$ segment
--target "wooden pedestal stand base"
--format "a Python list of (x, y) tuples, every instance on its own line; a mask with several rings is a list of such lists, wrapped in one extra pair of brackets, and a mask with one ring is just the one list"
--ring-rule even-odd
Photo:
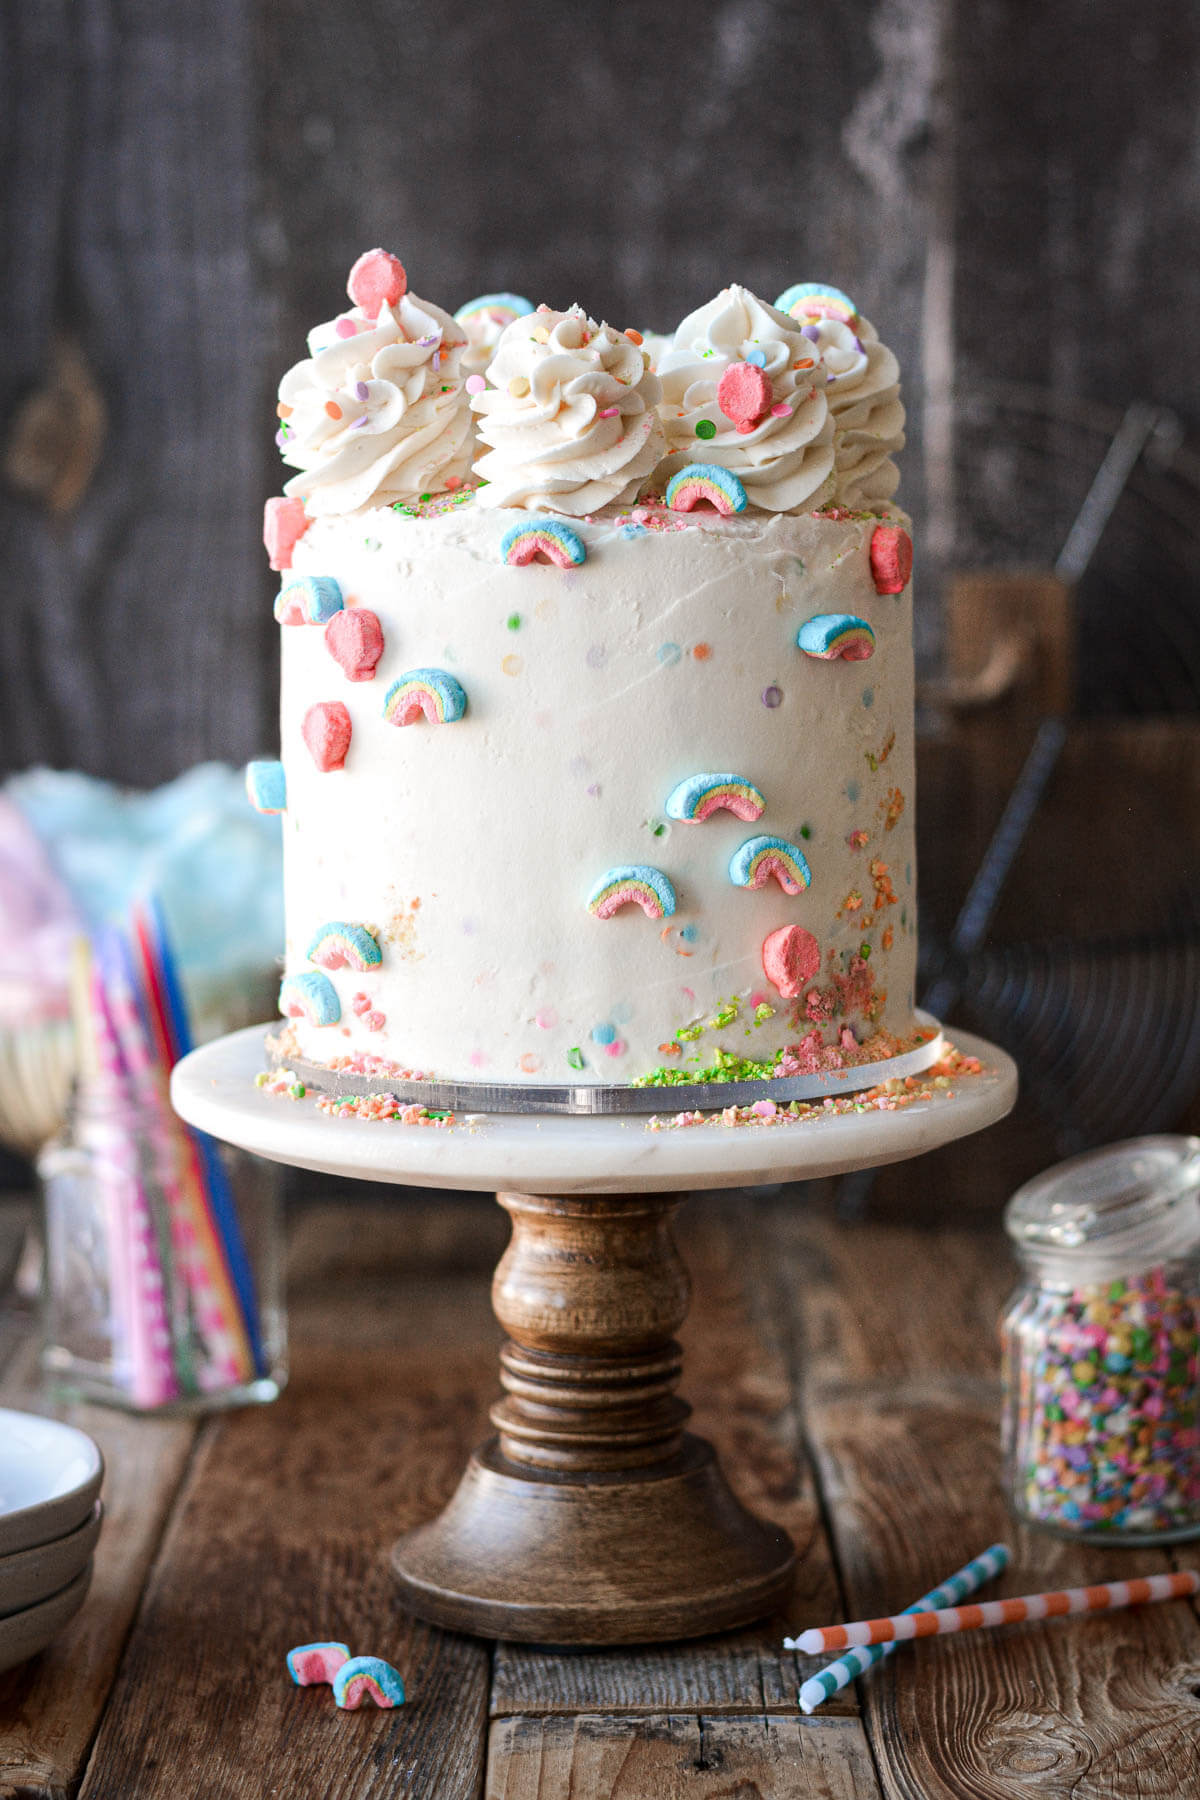
[(786, 1534), (749, 1514), (733, 1496), (708, 1444), (681, 1429), (691, 1409), (676, 1396), (683, 1355), (673, 1336), (687, 1313), (690, 1283), (670, 1229), (681, 1196), (669, 1194), (540, 1195), (501, 1192), (497, 1197), (512, 1217), (513, 1237), (492, 1285), (495, 1312), (510, 1337), (499, 1356), (505, 1396), (491, 1411), (495, 1434), (473, 1455), (454, 1498), (435, 1520), (403, 1536), (391, 1554), (404, 1603), (418, 1615), (443, 1626), (480, 1635), (571, 1645), (617, 1644), (695, 1636), (743, 1624), (781, 1607), (790, 1590), (795, 1551)]

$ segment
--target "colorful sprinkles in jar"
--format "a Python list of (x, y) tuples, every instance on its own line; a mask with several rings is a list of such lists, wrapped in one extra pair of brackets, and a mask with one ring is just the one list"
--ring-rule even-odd
[(1200, 1139), (1157, 1137), (1109, 1147), (1068, 1162), (1019, 1190), (1005, 1220), (1027, 1266), (1027, 1277), (1002, 1324), (1005, 1367), (1004, 1447), (1012, 1502), (1022, 1517), (1064, 1533), (1103, 1535), (1112, 1541), (1133, 1542), (1200, 1535)]

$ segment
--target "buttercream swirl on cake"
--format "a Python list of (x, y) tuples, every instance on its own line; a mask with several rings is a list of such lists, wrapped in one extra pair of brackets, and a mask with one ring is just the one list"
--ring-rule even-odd
[(826, 399), (834, 422), (836, 502), (853, 510), (873, 510), (891, 499), (899, 483), (899, 472), (891, 458), (905, 445), (905, 411), (900, 399), (900, 369), (894, 354), (881, 343), (873, 326), (859, 315), (853, 326), (831, 317), (807, 322), (804, 329), (819, 353), (825, 380)]
[[(656, 362), (664, 394), (661, 407), (669, 448), (691, 462), (712, 462), (737, 475), (751, 504), (773, 513), (814, 509), (832, 499), (834, 491), (834, 430), (818, 348), (803, 335), (800, 323), (736, 284), (681, 321), (670, 348)], [(717, 398), (721, 376), (727, 368), (749, 360), (760, 366), (771, 387), (771, 403), (751, 431), (744, 431), (722, 411)], [(664, 482), (680, 465), (678, 454), (667, 459), (658, 475)]]
[(666, 443), (656, 408), (661, 389), (634, 341), (605, 324), (598, 325), (577, 306), (562, 314), (545, 308), (514, 322), (503, 331), (487, 375), (488, 387), (472, 396), (480, 440), (488, 447), (474, 464), (487, 485), (479, 490), (478, 504), (583, 516), (612, 503), (631, 503), (664, 454)]
[(308, 334), (310, 356), (287, 372), (279, 386), (282, 460), (301, 472), (286, 482), (285, 494), (302, 497), (309, 516), (345, 515), (366, 506), (412, 501), (425, 492), (446, 490), (469, 478), (474, 439), (462, 360), (467, 341), (464, 329), (439, 307), (406, 292), (393, 305), (382, 304), (374, 319), (358, 305)]

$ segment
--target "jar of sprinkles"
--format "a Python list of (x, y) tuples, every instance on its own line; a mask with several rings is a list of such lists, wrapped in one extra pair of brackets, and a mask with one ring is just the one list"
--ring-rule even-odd
[(1200, 1137), (1153, 1136), (1105, 1147), (1062, 1163), (1024, 1185), (1010, 1200), (1004, 1220), (1023, 1266), (1023, 1279), (1001, 1324), (1005, 1393), (1002, 1428), (1006, 1480), (1012, 1506), (1022, 1519), (1069, 1536), (1093, 1535), (1115, 1544), (1157, 1543), (1200, 1535)]

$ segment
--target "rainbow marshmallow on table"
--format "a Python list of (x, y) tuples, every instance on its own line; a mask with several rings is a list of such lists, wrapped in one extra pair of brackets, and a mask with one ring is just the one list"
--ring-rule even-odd
[(586, 559), (586, 546), (578, 533), (559, 519), (539, 516), (512, 527), (504, 535), (501, 541), (501, 554), (510, 566), (522, 566), (530, 563), (540, 554), (561, 568), (581, 565)]
[(648, 865), (624, 865), (609, 869), (593, 887), (587, 902), (589, 911), (599, 918), (607, 919), (626, 904), (637, 904), (648, 918), (657, 919), (671, 916), (676, 910), (676, 896), (669, 878), (660, 870)]
[(702, 503), (711, 504), (723, 517), (743, 512), (748, 504), (745, 489), (736, 475), (716, 464), (694, 463), (677, 471), (668, 482), (665, 497), (667, 508), (679, 512), (689, 512)]
[(347, 1710), (358, 1709), (368, 1698), (381, 1708), (392, 1708), (404, 1704), (406, 1696), (402, 1678), (392, 1665), (378, 1657), (360, 1656), (350, 1659), (337, 1670), (332, 1679), (333, 1697), (338, 1707)]
[(729, 866), (729, 877), (735, 886), (753, 889), (763, 888), (773, 875), (786, 894), (797, 895), (810, 886), (811, 870), (799, 846), (777, 837), (763, 835), (746, 840), (732, 856)]
[(810, 657), (826, 660), (842, 659), (849, 662), (867, 660), (874, 654), (875, 634), (869, 623), (857, 615), (843, 614), (815, 614), (799, 630), (796, 641), (799, 648)]
[(467, 709), (467, 695), (460, 683), (446, 671), (434, 668), (418, 668), (404, 673), (389, 688), (384, 700), (383, 717), (396, 726), (407, 726), (422, 717), (434, 725), (460, 721)]
[(665, 809), (670, 818), (683, 822), (704, 822), (717, 810), (726, 809), (743, 822), (756, 822), (766, 808), (765, 797), (759, 788), (747, 778), (733, 773), (697, 773), (678, 783), (667, 798)]
[(328, 970), (346, 967), (362, 972), (380, 966), (382, 957), (378, 940), (368, 928), (362, 925), (340, 921), (332, 921), (319, 928), (309, 945), (307, 955), (309, 960)]

